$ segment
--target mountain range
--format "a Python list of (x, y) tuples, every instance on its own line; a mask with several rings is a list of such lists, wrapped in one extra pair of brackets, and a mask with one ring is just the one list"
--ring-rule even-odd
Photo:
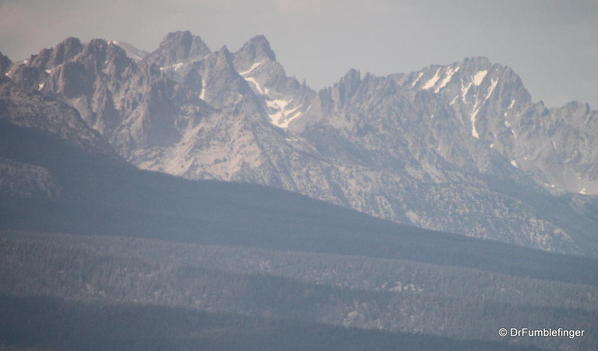
[(380, 77), (351, 70), (331, 87), (317, 91), (287, 75), (265, 37), (255, 36), (234, 53), (225, 47), (212, 52), (202, 39), (187, 31), (169, 33), (154, 52), (145, 53), (126, 43), (96, 39), (86, 43), (72, 37), (21, 62), (1, 64), (7, 76), (21, 89), (53, 96), (77, 110), (85, 123), (98, 133), (122, 158), (138, 167), (193, 179), (209, 179), (255, 183), (288, 190), (400, 223), (558, 252), (597, 255), (598, 217), (594, 210), (598, 191), (598, 116), (587, 104), (572, 102), (561, 108), (548, 108), (541, 102), (534, 102), (514, 70), (478, 56), (450, 64), (429, 66), (417, 72)]

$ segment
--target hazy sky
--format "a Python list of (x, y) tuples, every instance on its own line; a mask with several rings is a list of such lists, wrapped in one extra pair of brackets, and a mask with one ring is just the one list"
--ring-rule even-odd
[(521, 77), (535, 100), (543, 100), (552, 107), (570, 100), (588, 101), (595, 110), (598, 106), (598, 1), (499, 0), (495, 1), (469, 0), (450, 1), (332, 0), (152, 0), (141, 1), (94, 0), (0, 0), (0, 51), (16, 60), (55, 44), (68, 36), (77, 36), (86, 41), (96, 37), (126, 41), (146, 50), (154, 49), (167, 32), (187, 29), (202, 37), (213, 50), (226, 45), (232, 50), (239, 48), (246, 40), (257, 34), (265, 34), (289, 74), (305, 80), (316, 89), (335, 83), (350, 67), (377, 74), (412, 71), (433, 63), (445, 64), (470, 56), (486, 56), (495, 62), (511, 66)]

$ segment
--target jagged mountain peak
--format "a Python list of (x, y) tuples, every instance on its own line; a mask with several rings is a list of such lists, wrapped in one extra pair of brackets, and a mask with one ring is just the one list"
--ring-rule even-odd
[(92, 39), (86, 47), (86, 48), (96, 50), (106, 50), (109, 45), (108, 41), (104, 40), (106, 39), (99, 38), (95, 38), (93, 39)]
[[(125, 75), (138, 70), (133, 60), (129, 58), (126, 52), (123, 48), (103, 39), (93, 39), (88, 43), (83, 45), (81, 50), (75, 55), (64, 56), (65, 60), (45, 60), (44, 56), (52, 58), (59, 56), (59, 47), (49, 51), (42, 51), (39, 56), (40, 60), (36, 60), (32, 61), (31, 66), (39, 69), (38, 84), (44, 85), (47, 79), (56, 76), (63, 81), (65, 79), (69, 80), (79, 88), (83, 87), (78, 85), (83, 81), (87, 81), (89, 83), (96, 79), (92, 76), (97, 74), (106, 75), (114, 80), (120, 80)], [(81, 78), (85, 75), (85, 79)]]
[(258, 98), (269, 118), (272, 125), (284, 129), (288, 128), (292, 122), (299, 120), (304, 113), (310, 108), (312, 98), (315, 93), (308, 87), (298, 82), (295, 78), (287, 76), (283, 66), (277, 61), (268, 41), (263, 35), (258, 35), (252, 38), (233, 54), (233, 60), (234, 66), (238, 73), (242, 77)]
[(136, 62), (138, 62), (142, 60), (142, 59), (149, 53), (144, 50), (142, 50), (129, 43), (120, 41), (113, 40), (110, 40), (107, 42), (111, 45), (115, 45), (121, 47), (126, 52), (128, 56)]
[(516, 81), (518, 84), (523, 85), (519, 76), (511, 67), (490, 61), (487, 57), (468, 57), (460, 61), (447, 66), (450, 67), (461, 67), (462, 74), (470, 73), (474, 75), (479, 75), (473, 79), (479, 79), (478, 84), (479, 86), (484, 79), (493, 78), (511, 81)]
[(269, 42), (264, 35), (256, 35), (243, 45), (235, 54), (237, 58), (250, 62), (255, 62), (263, 60), (267, 60), (276, 61), (276, 56)]
[(232, 74), (237, 75), (233, 62), (233, 55), (229, 50), (227, 46), (223, 46), (218, 50), (209, 55), (205, 58), (205, 62), (204, 66), (209, 67), (218, 71), (222, 72), (223, 70), (227, 72), (227, 74)]
[(110, 41), (107, 41), (103, 39), (92, 39), (88, 45), (84, 46), (82, 53), (84, 55), (90, 55), (103, 58), (113, 57), (117, 57), (123, 59), (127, 56), (126, 51), (124, 49)]
[(361, 72), (358, 70), (354, 68), (350, 68), (341, 79), (341, 82), (353, 82), (357, 81), (357, 82), (361, 80)]
[(42, 67), (54, 67), (62, 64), (72, 59), (83, 51), (84, 45), (79, 38), (73, 37), (69, 37), (51, 48), (42, 49), (38, 54), (31, 56), (27, 63), (33, 66)]
[(204, 55), (210, 52), (209, 48), (201, 38), (200, 36), (192, 34), (190, 31), (176, 31), (168, 33), (160, 43), (160, 47), (164, 47), (181, 46), (189, 50), (189, 55), (202, 54)]
[(96, 38), (85, 44), (75, 37), (69, 37), (52, 48), (47, 48), (43, 49), (37, 54), (32, 55), (29, 59), (22, 62), (14, 67), (11, 71), (18, 71), (20, 66), (33, 70), (37, 70), (36, 75), (44, 76), (43, 72), (45, 71), (45, 75), (51, 75), (56, 72), (58, 67), (70, 62), (77, 62), (85, 65), (89, 68), (94, 66), (99, 70), (111, 64), (115, 64), (121, 68), (128, 65), (129, 58), (125, 50), (114, 42)]
[(83, 43), (81, 42), (79, 38), (73, 37), (69, 37), (60, 43), (56, 45), (55, 50), (57, 59), (67, 60), (75, 56), (82, 51), (83, 47)]
[[(39, 80), (58, 71), (57, 69), (64, 64), (76, 62), (90, 68), (99, 71), (109, 67), (115, 68), (117, 72), (121, 72), (130, 66), (131, 59), (128, 56), (126, 51), (120, 46), (115, 44), (115, 42), (97, 38), (92, 40), (88, 43), (84, 44), (77, 38), (73, 37), (69, 37), (52, 48), (43, 49), (37, 54), (31, 56), (29, 60), (25, 60), (22, 64), (23, 66), (33, 70), (37, 70), (35, 75), (38, 76), (35, 80)], [(15, 70), (20, 70), (16, 66)]]
[(194, 35), (188, 31), (175, 31), (167, 34), (160, 44), (159, 48), (147, 55), (143, 60), (158, 65), (159, 67), (163, 67), (182, 63), (188, 61), (202, 58), (211, 53), (209, 48), (199, 36)]
[[(245, 96), (249, 95), (254, 96), (250, 88), (237, 71), (233, 62), (234, 58), (233, 55), (225, 45), (222, 48), (208, 55), (200, 61), (193, 64), (193, 68), (184, 76), (182, 80), (188, 86), (192, 87), (199, 95), (200, 99), (206, 101), (213, 106), (217, 108), (221, 108), (234, 105), (240, 102)], [(185, 69), (180, 70), (185, 72)]]
[(226, 45), (223, 45), (220, 49), (216, 51), (217, 56), (218, 55), (225, 56), (231, 58), (232, 56), (232, 54)]
[(338, 99), (341, 104), (346, 102), (356, 93), (360, 86), (362, 82), (361, 72), (357, 69), (351, 68), (339, 81), (330, 88), (331, 93)]
[(453, 74), (461, 73), (461, 76), (468, 73), (485, 72), (483, 78), (480, 74), (479, 80), (480, 78), (479, 84), (484, 79), (486, 75), (492, 72), (510, 72), (514, 73), (514, 71), (508, 66), (493, 62), (489, 58), (482, 56), (476, 56), (472, 57), (467, 57), (459, 61), (457, 61), (447, 64), (433, 64), (425, 67), (419, 71), (413, 72), (410, 75), (416, 75), (421, 72), (437, 71), (440, 73), (449, 70), (454, 70)]
[(419, 71), (408, 74), (402, 83), (407, 89), (418, 91), (428, 91), (436, 95), (453, 108), (462, 119), (462, 123), (471, 125), (471, 135), (478, 139), (483, 133), (485, 122), (478, 119), (483, 119), (492, 114), (510, 114), (531, 103), (531, 96), (524, 86), (520, 78), (510, 67), (491, 62), (487, 57), (469, 57), (460, 61), (445, 65), (433, 65), (426, 67)]
[(185, 41), (189, 42), (193, 39), (194, 35), (188, 30), (184, 30), (186, 31), (175, 31), (167, 33), (162, 40), (160, 44), (160, 46), (164, 46), (171, 42), (181, 41)]

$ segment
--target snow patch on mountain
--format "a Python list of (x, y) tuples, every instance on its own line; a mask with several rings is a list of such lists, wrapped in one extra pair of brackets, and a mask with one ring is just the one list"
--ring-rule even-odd
[(260, 61), (255, 63), (248, 69), (242, 72), (240, 72), (238, 73), (242, 76), (246, 76), (252, 73), (253, 71), (264, 63), (264, 61)]
[(181, 69), (184, 65), (184, 63), (182, 62), (178, 62), (171, 65), (159, 67), (160, 71), (171, 70), (177, 71)]
[(441, 69), (437, 69), (433, 77), (426, 82), (422, 87), (423, 90), (426, 90), (432, 88), (440, 78), (440, 77), (439, 73)]
[(466, 103), (466, 97), (472, 84), (471, 82), (466, 85), (463, 85), (463, 82), (461, 82), (461, 98), (462, 102)]
[(253, 85), (258, 92), (259, 94), (264, 95), (268, 93), (268, 89), (267, 88), (263, 88), (260, 84), (255, 78), (251, 77), (244, 77), (245, 80), (253, 84)]
[(205, 79), (202, 79), (201, 86), (201, 91), (199, 97), (200, 99), (205, 101), (205, 97), (207, 89), (207, 85)]
[(445, 75), (443, 79), (435, 90), (435, 93), (437, 93), (447, 85), (451, 80), (454, 74), (460, 70), (460, 69), (459, 65), (455, 67), (449, 67), (449, 68), (445, 73)]
[(416, 78), (411, 84), (412, 88), (413, 86), (414, 88), (423, 75), (423, 72), (419, 72), (419, 73)]
[(299, 110), (300, 105), (290, 109), (287, 109), (287, 107), (292, 102), (284, 99), (276, 99), (274, 100), (266, 100), (266, 103), (269, 109), (275, 111), (268, 114), (271, 120), (271, 123), (280, 128), (288, 128), (289, 124), (294, 120), (298, 118), (303, 114)]
[(488, 71), (486, 70), (480, 70), (482, 71), (478, 71), (473, 77), (473, 81), (472, 79), (474, 85), (479, 86), (483, 81), (486, 76)]
[(479, 139), (479, 134), (476, 127), (477, 117), (477, 115), (479, 111), (479, 107), (476, 106), (470, 116), (471, 126), (471, 135), (476, 138)]
[(494, 91), (497, 85), (498, 81), (498, 79), (492, 79), (491, 82), (490, 86), (488, 89), (488, 90), (487, 94), (485, 98), (486, 100), (490, 98), (490, 97)]

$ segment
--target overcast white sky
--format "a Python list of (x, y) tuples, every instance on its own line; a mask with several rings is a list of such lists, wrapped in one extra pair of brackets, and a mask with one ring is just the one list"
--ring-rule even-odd
[(598, 105), (598, 1), (501, 0), (497, 1), (467, 0), (450, 1), (332, 0), (150, 0), (143, 1), (94, 0), (0, 0), (0, 50), (14, 60), (24, 58), (69, 36), (75, 36), (87, 41), (95, 37), (126, 41), (146, 50), (154, 49), (168, 31), (189, 30), (202, 37), (213, 50), (225, 45), (234, 51), (255, 34), (264, 34), (289, 74), (305, 80), (316, 89), (335, 83), (350, 67), (380, 75), (391, 73), (412, 71), (433, 63), (445, 64), (470, 56), (486, 56), (495, 62), (511, 66), (521, 77), (535, 100), (543, 100), (552, 107), (573, 100), (589, 102), (595, 110)]

